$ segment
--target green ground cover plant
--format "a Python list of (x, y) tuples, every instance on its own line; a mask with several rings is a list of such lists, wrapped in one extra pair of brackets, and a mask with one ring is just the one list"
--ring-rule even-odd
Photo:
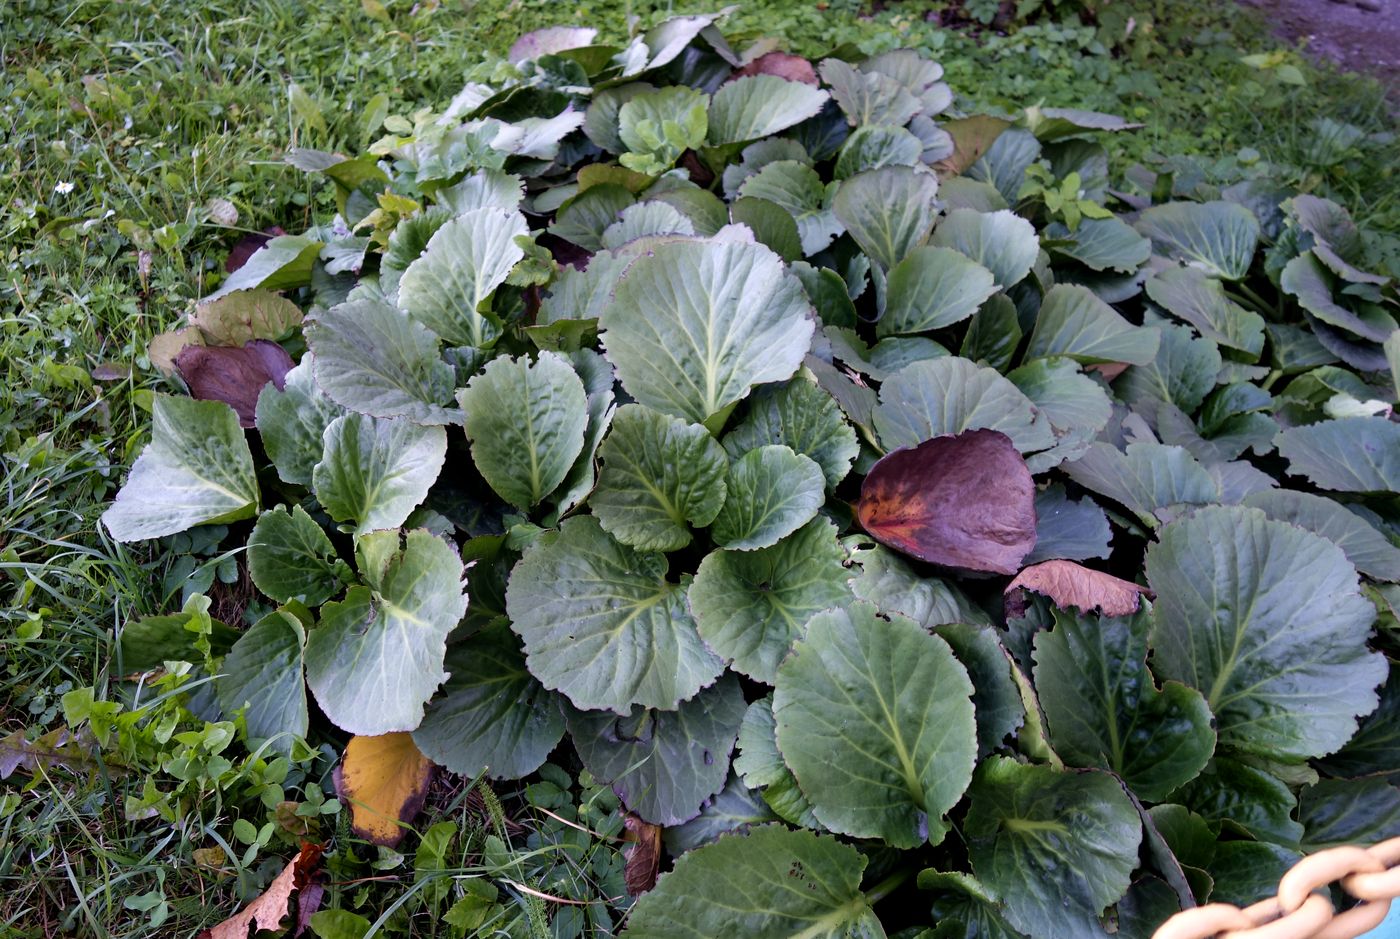
[[(619, 108), (615, 149), (580, 129), (549, 139), (570, 100), (579, 115), (607, 81), (592, 63), (524, 65), (524, 76), (499, 58), (464, 77), (506, 92), (479, 137), (435, 140), (434, 120), (463, 86), (463, 46), (508, 47), (526, 7), (320, 12), (328, 35), (363, 37), (360, 57), (268, 37), (296, 32), (299, 10), (261, 5), (246, 17), (203, 7), (177, 31), (140, 4), (87, 7), (76, 21), (35, 6), (6, 50), (5, 81), (20, 92), (18, 133), (7, 140), (7, 777), (29, 784), (5, 795), (6, 850), (0, 874), (22, 888), (6, 897), (7, 925), (39, 934), (61, 926), (97, 934), (193, 928), (260, 894), (305, 837), (335, 841), (323, 934), (359, 935), (370, 924), (469, 935), (489, 924), (522, 935), (614, 930), (628, 895), (618, 839), (626, 808), (649, 821), (679, 822), (691, 809), (670, 807), (720, 780), (707, 823), (668, 827), (667, 848), (678, 856), (729, 825), (770, 815), (860, 839), (861, 855), (826, 838), (763, 828), (744, 837), (809, 840), (839, 871), (829, 876), (853, 912), (899, 893), (949, 924), (1012, 916), (1002, 905), (1005, 875), (977, 869), (973, 835), (999, 816), (976, 812), (979, 791), (1016, 803), (1010, 777), (1061, 765), (1110, 769), (1125, 779), (1152, 822), (1138, 827), (1158, 850), (1107, 915), (1149, 921), (1169, 904), (1153, 877), (1177, 892), (1326, 842), (1298, 834), (1297, 794), (1322, 814), (1365, 796), (1387, 818), (1384, 782), (1353, 783), (1385, 759), (1372, 717), (1353, 752), (1299, 768), (1324, 731), (1284, 726), (1270, 753), (1249, 753), (1239, 742), (1219, 743), (1214, 761), (1186, 787), (1151, 775), (1159, 760), (1061, 726), (1077, 718), (1041, 686), (1086, 637), (1034, 598), (1004, 634), (989, 632), (1004, 581), (935, 577), (869, 541), (851, 541), (861, 520), (917, 557), (927, 533), (910, 536), (860, 492), (861, 476), (896, 490), (922, 463), (874, 472), (879, 453), (929, 437), (989, 425), (928, 411), (920, 390), (944, 384), (981, 388), (991, 407), (1011, 407), (1020, 395), (1035, 410), (1004, 428), (1038, 483), (1034, 518), (1064, 521), (1078, 547), (1043, 553), (1046, 542), (1008, 563), (1083, 560), (1131, 579), (1170, 503), (1242, 501), (1343, 544), (1368, 591), (1386, 590), (1394, 498), (1363, 490), (1319, 509), (1316, 492), (1377, 484), (1360, 469), (1341, 484), (1287, 473), (1332, 445), (1297, 437), (1269, 453), (1277, 429), (1377, 417), (1386, 392), (1385, 313), (1394, 295), (1387, 146), (1375, 100), (1316, 92), (1322, 77), (1288, 54), (1240, 62), (1236, 33), (1204, 30), (1189, 40), (1162, 36), (1195, 23), (1158, 8), (1161, 27), (1115, 40), (1123, 25), (1037, 22), (1010, 36), (969, 37), (933, 27), (921, 6), (892, 9), (871, 22), (762, 4), (726, 25), (740, 51), (767, 31), (814, 57), (852, 40), (819, 75), (872, 125), (825, 153), (793, 128), (810, 167), (792, 147), (745, 155), (748, 138), (719, 142), (725, 119), (699, 92), (667, 92), (651, 115)], [(885, 800), (888, 819), (857, 819), (832, 793), (804, 801), (827, 754), (805, 752), (792, 727), (827, 712), (828, 663), (794, 655), (736, 596), (770, 594), (786, 552), (799, 556), (816, 580), (802, 594), (772, 600), (775, 618), (789, 600), (816, 610), (859, 594), (868, 603), (846, 621), (816, 620), (817, 636), (870, 636), (892, 645), (914, 636), (897, 614), (928, 624), (956, 655), (926, 662), (910, 654), (915, 679), (983, 686), (971, 663), (1003, 646), (1018, 685), (995, 705), (972, 696), (979, 780)], [(611, 262), (621, 288), (639, 236), (684, 238), (657, 246), (697, 278), (735, 265), (772, 284), (787, 317), (757, 323), (747, 353), (719, 361), (677, 398), (673, 370), (648, 380), (646, 369), (675, 339), (576, 314)], [(645, 662), (609, 682), (570, 666), (568, 642), (544, 613), (531, 628), (542, 648), (564, 653), (539, 672), (522, 664), (511, 610), (512, 573), (533, 556), (534, 582), (561, 584), (560, 540), (606, 570), (626, 571), (603, 605), (633, 602), (648, 629), (691, 622), (699, 639), (662, 650), (673, 670)], [(441, 777), (423, 793), (432, 810), (409, 856), (351, 839), (370, 824), (336, 799), (332, 776), (349, 733), (415, 730), (417, 744), (467, 778)], [(423, 666), (375, 691), (352, 687), (327, 623), (350, 635), (422, 594), (436, 619), (455, 564), (472, 561), (468, 630), (436, 661), (438, 639), (402, 649)], [(307, 413), (293, 403), (303, 391), (337, 427), (340, 455), (356, 454), (352, 469), (261, 424), (245, 463), (225, 406), (168, 397), (174, 350), (147, 346), (179, 309), (194, 314), (201, 353), (186, 353), (192, 391), (235, 398), (246, 419), (259, 420), (257, 370), (303, 361), (284, 380), (268, 413)], [(119, 538), (144, 538), (156, 530), (131, 500), (155, 478), (172, 512), (168, 475), (221, 439), (222, 506), (181, 501), (183, 514), (155, 525), (205, 523), (126, 548), (95, 524), (156, 416), (153, 450), (111, 519)], [(959, 93), (952, 112), (862, 102), (841, 62), (868, 86), (868, 57), (916, 44)], [(733, 705), (750, 701), (736, 728), (735, 776), (725, 758), (691, 754), (690, 790), (614, 784), (646, 754), (707, 733), (722, 741), (735, 707), (705, 707), (710, 728), (679, 717), (699, 697)], [(919, 205), (929, 174), (896, 169), (944, 162), (934, 197), (947, 214), (925, 242), (922, 215), (903, 241), (859, 232), (860, 177), (880, 173), (881, 191), (896, 176)], [(560, 720), (490, 724), (533, 735), (531, 747), (450, 733), (471, 723), (474, 682), (509, 673), (522, 698)], [(1221, 727), (1221, 692), (1185, 676), (1194, 663), (1152, 664), (1163, 686), (1135, 702), (1145, 725), (1167, 716), (1197, 729), (1210, 709)], [(1200, 222), (1144, 205), (1240, 203), (1255, 215), (1258, 250), (1223, 257), (1181, 233)], [(230, 242), (275, 223), (309, 241), (277, 244), (297, 249), (313, 280), (287, 272), (266, 282), (267, 255), (235, 275), (222, 270)], [(1127, 615), (1116, 651), (1129, 684), (1168, 612)], [(1244, 804), (1274, 803), (1275, 831), (1207, 808), (1244, 777), (1258, 784)], [(1132, 134), (1076, 126), (1054, 103), (1120, 111), (1149, 125)], [(367, 327), (395, 330), (366, 382), (362, 362), (329, 379), (312, 363), (353, 361)], [(1228, 77), (1232, 93), (1157, 119), (1163, 85), (1185, 92)], [(817, 337), (795, 378), (780, 354), (795, 339), (792, 311), (813, 303)], [(1075, 330), (1092, 331), (1103, 317), (1075, 282), (1129, 315), (1131, 329), (1093, 337), (1103, 348), (1075, 347)], [(678, 451), (706, 477), (639, 499), (636, 481), (664, 479)], [(716, 93), (685, 61), (628, 77)], [(435, 539), (374, 537), (373, 528), (421, 525), (465, 543), (450, 564)], [(1237, 457), (1307, 493), (1246, 493)], [(625, 49), (629, 28), (616, 7), (578, 13)], [(501, 446), (518, 429), (504, 414), (547, 397), (540, 428)], [(502, 810), (475, 775), (528, 776)], [(456, 233), (447, 262), (418, 265), (418, 253), (441, 229)], [(1206, 823), (1195, 865), (1177, 835), (1167, 835), (1180, 805), (1184, 827)], [(434, 675), (452, 674), (434, 711), (446, 717), (419, 727), (412, 714), (436, 690)], [(1169, 493), (1134, 475), (1171, 450)], [(670, 275), (630, 281), (634, 308), (648, 307)], [(377, 273), (388, 297), (343, 295), (357, 274)], [(699, 175), (714, 172), (702, 196), (666, 172), (676, 160)], [(373, 158), (332, 163), (308, 147), (283, 164), (288, 142)], [(635, 709), (636, 728), (608, 727), (598, 708)], [(1162, 48), (1190, 55), (1180, 75), (1154, 68)], [(667, 898), (715, 868), (684, 863)], [(690, 916), (656, 903), (636, 929)], [(1355, 229), (1337, 207), (1295, 192), (1327, 193), (1358, 209)], [(715, 246), (719, 219), (757, 237)], [(1058, 425), (1041, 396), (1075, 391)], [(529, 200), (510, 205), (504, 174), (527, 181)], [(365, 485), (374, 460), (418, 462), (385, 467), (387, 486)], [(955, 841), (909, 849), (909, 823), (929, 844), (953, 824)], [(529, 775), (568, 732), (581, 763), (567, 751)], [(998, 258), (979, 247), (987, 225), (1010, 253)], [(404, 579), (422, 563), (438, 588), (421, 590)], [(674, 61), (721, 54), (703, 37)], [(1149, 357), (1106, 383), (1101, 365)], [(242, 339), (281, 340), (252, 361)], [(1033, 223), (1033, 254), (1007, 209)], [(793, 428), (811, 418), (814, 399), (827, 434)], [(279, 288), (296, 302), (228, 288)], [(1048, 300), (1057, 332), (1035, 329)], [(587, 275), (561, 267), (592, 252)], [(1182, 862), (1178, 878), (1152, 831)], [(1096, 782), (1092, 801), (1122, 805)], [(1205, 147), (1204, 159), (1157, 155)], [(515, 605), (548, 608), (536, 592)], [(783, 503), (762, 503), (764, 493), (790, 495)]]
[(182, 325), (151, 342), (152, 363), (180, 377), (193, 396), (155, 395), (152, 437), (101, 521), (114, 540), (131, 544), (217, 524), (258, 591), (218, 659), (206, 597), (127, 630), (182, 660), (202, 659), (222, 717), (236, 715), (249, 745), (292, 753), (322, 720), (351, 736), (338, 777), (360, 835), (396, 846), (436, 764), (466, 779), (527, 780), (566, 739), (588, 777), (610, 787), (643, 839), (670, 831), (673, 870), (654, 882), (663, 852), (633, 849), (629, 897), (590, 907), (570, 931), (610, 931), (629, 905), (624, 935), (985, 935), (1147, 935), (1174, 911), (1212, 898), (1249, 901), (1306, 848), (1400, 828), (1394, 756), (1368, 739), (1388, 678), (1400, 550), (1391, 540), (1400, 485), (1400, 426), (1391, 421), (1400, 348), (1390, 276), (1343, 207), (1254, 174), (1220, 189), (1139, 168), (1113, 193), (1102, 136), (1135, 126), (1104, 112), (1033, 106), (1015, 117), (956, 115), (942, 66), (913, 50), (841, 51), (817, 61), (725, 39), (711, 14), (667, 19), (622, 45), (597, 44), (594, 29), (559, 26), (523, 36), (509, 51), (515, 76), (467, 84), (446, 108), (392, 116), (363, 156), (294, 148), (288, 161), (334, 187), (335, 218), (265, 242)]

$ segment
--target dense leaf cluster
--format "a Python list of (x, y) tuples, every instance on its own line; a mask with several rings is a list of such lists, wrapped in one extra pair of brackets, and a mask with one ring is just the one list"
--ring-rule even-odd
[(1254, 180), (1208, 193), (1142, 172), (1112, 191), (1101, 134), (1132, 129), (1112, 115), (1034, 107), (1014, 116), (957, 115), (940, 66), (907, 49), (866, 58), (843, 49), (814, 64), (761, 44), (736, 52), (707, 15), (669, 19), (620, 48), (594, 44), (591, 29), (545, 29), (516, 43), (511, 81), (467, 87), (443, 110), (387, 119), (388, 135), (360, 157), (296, 150), (293, 162), (334, 182), (340, 214), (305, 233), (268, 240), (184, 328), (157, 340), (151, 359), (182, 378), (195, 397), (158, 396), (152, 441), (104, 519), (114, 538), (131, 541), (244, 520), (249, 576), (272, 606), (233, 642), (216, 681), (219, 703), (260, 739), (306, 734), (317, 714), (359, 737), (405, 732), (429, 759), (465, 776), (528, 777), (567, 737), (580, 762), (642, 820), (664, 826), (676, 866), (632, 910), (629, 935), (884, 936), (879, 900), (912, 870), (926, 900), (883, 918), (925, 936), (1144, 936), (1176, 909), (1209, 899), (1253, 900), (1301, 850), (1397, 833), (1400, 681), (1390, 677), (1400, 593), (1400, 427), (1391, 418), (1400, 363), (1393, 282), (1370, 265), (1360, 233), (1340, 206)]

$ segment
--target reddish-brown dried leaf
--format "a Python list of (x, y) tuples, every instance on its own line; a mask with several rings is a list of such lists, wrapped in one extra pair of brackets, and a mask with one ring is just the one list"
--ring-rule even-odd
[(265, 340), (255, 340), (240, 347), (220, 347), (196, 345), (185, 346), (175, 357), (176, 369), (189, 387), (192, 396), (199, 399), (222, 401), (232, 406), (238, 414), (242, 427), (253, 428), (257, 399), (264, 386), (270, 381), (280, 390), (284, 387), (285, 374), (295, 365), (287, 352), (278, 344)]
[[(299, 853), (272, 882), (264, 893), (231, 918), (210, 929), (199, 933), (197, 939), (247, 939), (250, 933), (268, 930), (280, 932), (283, 920), (293, 914), (293, 898), (301, 891), (305, 891), (300, 898), (302, 907), (319, 906), (320, 890), (312, 883), (323, 852), (321, 845), (304, 843)], [(297, 910), (298, 922), (310, 915), (303, 910)]]
[(927, 440), (916, 447), (895, 450), (876, 463), (864, 481), (857, 513), (865, 530), (884, 545), (926, 561), (965, 569), (1012, 574), (1036, 542), (1033, 481), (1024, 461), (1007, 436), (996, 431), (981, 429)]
[(658, 875), (662, 843), (662, 827), (650, 823), (628, 812), (624, 817), (624, 823), (631, 837), (635, 838), (635, 844), (628, 848), (624, 872), (625, 885), (630, 896), (636, 897), (648, 891), (655, 885)]
[(784, 52), (775, 51), (764, 54), (736, 71), (733, 77), (738, 78), (754, 75), (766, 74), (815, 86), (819, 84), (818, 76), (810, 61), (803, 57)]
[(1050, 560), (1026, 568), (1005, 589), (1005, 610), (1008, 618), (1023, 615), (1027, 606), (1026, 591), (1033, 591), (1049, 598), (1060, 608), (1074, 607), (1088, 613), (1096, 609), (1109, 616), (1126, 616), (1138, 610), (1143, 596), (1153, 596), (1148, 589), (1067, 560)]

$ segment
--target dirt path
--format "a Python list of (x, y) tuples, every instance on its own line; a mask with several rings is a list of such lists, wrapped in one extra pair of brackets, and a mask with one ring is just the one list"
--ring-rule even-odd
[(1240, 1), (1259, 10), (1275, 25), (1275, 32), (1292, 43), (1305, 38), (1309, 51), (1320, 57), (1335, 61), (1347, 70), (1375, 75), (1388, 89), (1392, 100), (1400, 97), (1400, 0), (1250, 0)]

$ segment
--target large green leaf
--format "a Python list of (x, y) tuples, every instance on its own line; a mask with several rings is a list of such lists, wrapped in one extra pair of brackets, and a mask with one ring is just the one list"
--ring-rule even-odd
[(747, 396), (753, 384), (788, 379), (800, 365), (815, 327), (800, 282), (784, 269), (781, 258), (757, 243), (692, 242), (660, 244), (633, 263), (616, 287), (612, 304), (605, 308), (600, 319), (605, 347), (625, 389), (641, 404), (698, 423)]
[(609, 711), (570, 711), (567, 718), (570, 735), (584, 765), (599, 780), (611, 784), (629, 810), (655, 825), (677, 825), (698, 816), (703, 802), (721, 790), (729, 771), (730, 757), (746, 707), (738, 680), (731, 674), (671, 711), (634, 707), (620, 714)]
[(1085, 364), (1116, 362), (1145, 365), (1153, 361), (1160, 341), (1160, 332), (1154, 327), (1134, 326), (1084, 286), (1060, 284), (1051, 288), (1044, 297), (1026, 353), (1027, 358), (1063, 355)]
[(1166, 256), (1183, 261), (1211, 275), (1232, 281), (1239, 281), (1247, 274), (1255, 253), (1260, 233), (1259, 223), (1252, 212), (1237, 203), (1219, 201), (1206, 203), (1174, 202), (1146, 209), (1135, 224), (1138, 231), (1151, 239), (1155, 249)]
[(1256, 358), (1263, 349), (1265, 324), (1261, 316), (1236, 304), (1227, 298), (1220, 282), (1199, 269), (1191, 267), (1174, 267), (1154, 274), (1145, 283), (1147, 295), (1171, 314), (1191, 324), (1206, 338)]
[(926, 628), (955, 623), (989, 624), (990, 620), (985, 612), (973, 604), (953, 582), (936, 578), (919, 576), (901, 556), (881, 545), (852, 551), (851, 556), (858, 568), (850, 582), (856, 596), (875, 603), (882, 613), (895, 613), (908, 617)]
[(1382, 780), (1340, 780), (1324, 779), (1311, 786), (1304, 788), (1300, 795), (1298, 817), (1305, 831), (1301, 846), (1307, 853), (1345, 845), (1371, 845), (1400, 836), (1400, 789)]
[(704, 427), (662, 414), (641, 405), (629, 404), (618, 409), (610, 431), (599, 449), (602, 465), (590, 504), (600, 524), (618, 541), (641, 549), (664, 551), (678, 550), (691, 542), (690, 526), (705, 527), (715, 519), (725, 501), (728, 464), (722, 449)]
[(346, 412), (321, 390), (314, 377), (314, 356), (308, 352), (299, 364), (286, 374), (284, 387), (280, 392), (272, 382), (264, 386), (257, 401), (256, 424), (264, 447), (276, 468), (279, 477), (285, 482), (309, 486), (315, 464), (320, 461), (323, 451), (323, 437), (326, 426)]
[(754, 551), (717, 550), (704, 558), (688, 591), (688, 602), (702, 638), (711, 649), (731, 663), (734, 669), (756, 680), (772, 684), (779, 664), (802, 635), (808, 618), (822, 610), (840, 606), (851, 600), (844, 567), (845, 553), (837, 540), (834, 525), (822, 519), (813, 519), (774, 545)]
[(1061, 772), (1044, 765), (1022, 764), (1010, 758), (993, 756), (980, 766), (970, 788), (971, 804), (963, 828), (974, 872), (1004, 903), (1004, 916), (1014, 927), (1034, 939), (1092, 936), (1100, 933), (1099, 915), (1127, 891), (1131, 872), (1137, 867), (1141, 828), (1138, 813), (1116, 779), (1100, 772)]
[(828, 99), (827, 93), (807, 84), (770, 75), (756, 75), (743, 77), (725, 84), (714, 94), (709, 106), (708, 141), (711, 146), (722, 146), (741, 143), (773, 135), (816, 115)]
[(458, 417), (442, 405), (451, 400), (454, 386), (453, 369), (440, 357), (438, 338), (425, 327), (408, 318), (382, 298), (366, 298), (338, 304), (308, 320), (304, 333), (309, 348), (315, 355), (316, 384), (337, 403), (345, 408), (378, 417), (403, 417), (418, 423), (433, 424), (455, 423)]
[(406, 268), (399, 285), (398, 306), (409, 316), (452, 344), (482, 347), (490, 345), (500, 334), (500, 324), (492, 314), (481, 312), (481, 304), (503, 283), (513, 266), (525, 255), (514, 239), (528, 233), (524, 218), (517, 212), (507, 213), (495, 208), (474, 210), (448, 221), (432, 235), (423, 254)]
[(631, 205), (620, 212), (617, 221), (608, 226), (601, 235), (601, 240), (605, 248), (616, 250), (635, 240), (655, 236), (680, 235), (688, 236), (696, 233), (692, 221), (678, 210), (665, 202), (651, 201)]
[(271, 238), (255, 251), (238, 270), (233, 272), (217, 291), (205, 298), (206, 304), (238, 291), (259, 288), (265, 291), (274, 291), (306, 285), (310, 282), (313, 268), (324, 244), (310, 237), (284, 234)]
[(296, 599), (310, 607), (316, 607), (336, 594), (344, 584), (353, 580), (347, 564), (337, 557), (334, 547), (323, 529), (298, 504), (289, 511), (283, 505), (260, 515), (247, 543), (247, 565), (250, 578), (262, 593), (281, 603)]
[(524, 510), (536, 504), (562, 484), (582, 449), (589, 418), (588, 403), (583, 384), (565, 357), (544, 351), (533, 364), (525, 358), (495, 358), (458, 393), (474, 462), (485, 480), (503, 499)]
[(1064, 486), (1054, 483), (1037, 493), (1035, 500), (1037, 523), (1036, 545), (1022, 563), (1027, 566), (1051, 559), (1064, 559), (1080, 561), (1092, 558), (1108, 558), (1112, 533), (1106, 514), (1090, 499), (1075, 500), (1068, 498)]
[(1054, 629), (1036, 634), (1034, 682), (1049, 727), (1050, 741), (1056, 752), (1070, 765), (1113, 770), (1144, 801), (1161, 803), (1172, 790), (1194, 777), (1206, 764), (1216, 746), (1211, 714), (1199, 692), (1172, 681), (1158, 689), (1146, 667), (1149, 614), (1142, 612), (1126, 617), (1094, 616), (1056, 611)]
[(1148, 364), (1130, 366), (1115, 383), (1119, 395), (1140, 413), (1152, 419), (1161, 403), (1172, 404), (1188, 415), (1195, 413), (1215, 386), (1223, 363), (1219, 350), (1210, 338), (1195, 338), (1188, 327), (1164, 324), (1158, 327), (1161, 340), (1153, 360)]
[(1007, 203), (1018, 203), (1026, 169), (1040, 158), (1042, 148), (1040, 142), (1030, 132), (1016, 128), (1010, 128), (996, 137), (987, 150), (965, 173), (967, 178), (986, 182), (994, 187)]
[(1297, 847), (1303, 832), (1302, 826), (1292, 817), (1297, 805), (1296, 796), (1285, 782), (1264, 770), (1230, 757), (1216, 756), (1200, 775), (1173, 794), (1173, 798), (1187, 806), (1217, 829), (1225, 822), (1252, 837), (1293, 848)]
[(434, 697), (413, 737), (418, 748), (434, 762), (469, 779), (484, 774), (495, 779), (519, 779), (537, 770), (561, 739), (566, 725), (556, 696), (543, 688), (529, 673), (519, 641), (504, 622), (499, 621), (449, 649), (444, 665), (450, 676), (439, 694)]
[(109, 533), (116, 541), (129, 542), (179, 533), (197, 525), (233, 521), (257, 515), (260, 498), (252, 457), (236, 411), (222, 402), (163, 395), (155, 395), (152, 420), (152, 441), (134, 463), (126, 482), (101, 518)]
[(731, 464), (725, 485), (726, 495), (723, 506), (713, 522), (712, 534), (717, 544), (726, 549), (749, 550), (770, 547), (815, 517), (825, 500), (824, 478), (820, 465), (782, 445), (765, 445), (749, 451)]
[(847, 475), (859, 449), (855, 432), (842, 414), (834, 399), (814, 382), (799, 375), (785, 384), (758, 389), (752, 396), (746, 417), (721, 440), (730, 458), (738, 458), (752, 449), (773, 444), (781, 444), (816, 461), (822, 468), (828, 489), (834, 489)]
[(742, 197), (730, 205), (730, 214), (734, 223), (748, 227), (758, 242), (769, 247), (785, 261), (790, 263), (801, 259), (804, 255), (796, 222), (788, 211), (769, 201), (753, 197)]
[(950, 827), (944, 816), (961, 797), (970, 779), (977, 748), (971, 680), (946, 643), (903, 616), (880, 619), (873, 604), (858, 601), (845, 609), (819, 613), (808, 622), (806, 635), (777, 670), (774, 699), (778, 746), (821, 822), (831, 830), (858, 837), (880, 838), (897, 847), (912, 848), (926, 842), (938, 843)]
[(791, 213), (796, 223), (804, 254), (810, 255), (825, 249), (844, 228), (832, 208), (836, 184), (824, 185), (819, 175), (808, 163), (797, 160), (786, 159), (767, 163), (738, 186), (738, 196), (745, 198), (759, 198), (773, 203)]
[(867, 858), (854, 848), (829, 837), (763, 825), (742, 835), (727, 835), (680, 858), (673, 869), (634, 905), (624, 935), (632, 939), (711, 939), (740, 935), (752, 939), (884, 939), (885, 932), (859, 889)]
[(268, 614), (243, 633), (224, 658), (215, 685), (220, 704), (226, 715), (242, 709), (250, 741), (270, 740), (274, 750), (290, 754), (294, 737), (301, 738), (307, 735), (309, 717), (303, 673), (303, 650), (305, 635), (301, 622), (291, 614), (279, 610)]
[(1095, 271), (1114, 271), (1131, 274), (1149, 259), (1151, 252), (1151, 243), (1115, 215), (1105, 218), (1085, 218), (1074, 232), (1057, 223), (1046, 228), (1048, 238), (1070, 242), (1053, 245), (1050, 250), (1055, 254), (1070, 258)]
[(1219, 482), (1184, 449), (1148, 442), (1129, 443), (1124, 451), (1104, 442), (1096, 442), (1076, 461), (1064, 465), (1062, 469), (1074, 481), (1129, 508), (1146, 526), (1155, 527), (1159, 524), (1158, 511), (1177, 504), (1201, 505), (1219, 501), (1221, 496)]
[(723, 662), (705, 647), (685, 606), (685, 588), (665, 581), (667, 562), (662, 554), (639, 552), (617, 542), (591, 516), (565, 520), (557, 534), (547, 534), (533, 544), (511, 573), (506, 605), (514, 628), (524, 641), (530, 670), (546, 687), (563, 692), (578, 708), (625, 711), (633, 705), (669, 709), (710, 683), (723, 671)]
[(776, 728), (771, 694), (750, 704), (744, 716), (738, 739), (738, 752), (734, 759), (734, 769), (742, 775), (747, 784), (761, 790), (764, 801), (778, 815), (791, 824), (820, 830), (822, 826), (813, 813), (810, 801), (803, 794), (777, 746)]
[(1034, 227), (1024, 219), (1007, 210), (985, 213), (969, 209), (954, 209), (938, 224), (931, 239), (931, 244), (956, 250), (992, 272), (997, 288), (1006, 289), (1021, 281), (1031, 271), (1040, 250)]
[(913, 166), (919, 165), (924, 148), (923, 140), (905, 128), (888, 125), (867, 125), (858, 128), (849, 136), (841, 148), (833, 173), (837, 180), (844, 179), (862, 172), (892, 165)]
[(1323, 538), (1286, 523), (1269, 520), (1258, 509), (1207, 508), (1163, 528), (1158, 543), (1147, 550), (1147, 577), (1157, 596), (1152, 643), (1157, 673), (1201, 690), (1217, 719), (1220, 744), (1272, 758), (1303, 759), (1335, 751), (1356, 731), (1357, 719), (1377, 707), (1376, 687), (1386, 678), (1386, 660), (1366, 647), (1375, 610), (1359, 591), (1356, 571), (1339, 548)]
[(1400, 550), (1370, 523), (1332, 499), (1292, 490), (1279, 489), (1255, 493), (1246, 498), (1242, 504), (1263, 510), (1270, 518), (1290, 523), (1318, 534), (1337, 545), (1360, 572), (1375, 579), (1395, 582), (1400, 581)]
[(1397, 327), (1391, 316), (1364, 317), (1337, 302), (1333, 292), (1335, 279), (1313, 252), (1309, 251), (1297, 256), (1283, 268), (1279, 280), (1280, 289), (1297, 300), (1300, 305), (1320, 321), (1372, 342), (1384, 342)]
[(663, 831), (662, 838), (668, 852), (674, 857), (714, 841), (726, 833), (742, 833), (757, 825), (778, 820), (777, 816), (768, 806), (759, 792), (748, 787), (737, 773), (732, 770), (724, 788), (704, 804), (698, 816), (682, 825), (669, 827)]
[(833, 200), (833, 209), (837, 217), (867, 256), (888, 272), (914, 249), (927, 241), (936, 215), (937, 178), (930, 172), (901, 166), (891, 166), (862, 173), (843, 181)]
[(958, 660), (967, 670), (974, 686), (972, 701), (975, 711), (978, 736), (978, 757), (982, 758), (1002, 746), (1007, 736), (1023, 726), (1026, 712), (1018, 686), (1012, 674), (1014, 665), (995, 628), (958, 622), (944, 624), (934, 628), (933, 633), (948, 642)]
[(1027, 458), (1027, 464), (1033, 474), (1042, 472), (1081, 455), (1100, 431), (1108, 424), (1112, 414), (1112, 404), (1107, 393), (1099, 383), (1082, 373), (1080, 366), (1068, 358), (1053, 357), (1033, 360), (1008, 374), (1007, 378), (1029, 398), (1049, 424), (1055, 439), (1055, 446)]
[(913, 363), (895, 373), (880, 388), (880, 406), (875, 410), (874, 421), (881, 442), (886, 448), (911, 447), (933, 437), (958, 434), (968, 429), (987, 428), (1005, 433), (1022, 453), (1045, 449), (1054, 443), (1052, 431), (1033, 403), (1015, 385), (993, 369), (981, 367), (964, 358), (947, 356)]
[(876, 71), (866, 71), (856, 68), (836, 57), (823, 60), (819, 68), (821, 78), (831, 89), (831, 94), (852, 126), (871, 124), (901, 126), (905, 124), (923, 109), (923, 102), (899, 80)]
[(1319, 767), (1329, 774), (1350, 778), (1374, 775), (1390, 775), (1400, 763), (1400, 665), (1392, 664), (1387, 681), (1381, 692), (1380, 705), (1372, 714), (1364, 719), (1356, 734), (1338, 751), (1318, 761)]
[(403, 419), (383, 419), (352, 412), (335, 420), (325, 430), (323, 457), (313, 470), (311, 483), (319, 501), (334, 520), (353, 524), (355, 533), (361, 535), (374, 529), (397, 529), (423, 500), (442, 469), (446, 453), (446, 433), (444, 427), (416, 425)]
[(585, 388), (588, 416), (583, 445), (574, 465), (557, 491), (555, 497), (561, 513), (566, 514), (578, 506), (593, 491), (596, 481), (596, 454), (601, 441), (610, 428), (617, 409), (614, 403), (614, 389), (615, 377), (612, 367), (601, 354), (587, 349), (581, 349), (572, 354), (571, 361)]
[(885, 313), (877, 325), (877, 334), (883, 336), (924, 332), (942, 328), (964, 320), (976, 313), (981, 304), (996, 292), (993, 275), (985, 268), (956, 251), (945, 248), (925, 246), (914, 249), (889, 272)]
[(1307, 478), (1321, 489), (1349, 492), (1400, 493), (1400, 425), (1381, 417), (1353, 417), (1290, 428), (1283, 430), (1275, 440), (1279, 454), (1288, 460), (1290, 472)]
[(360, 537), (360, 574), (366, 585), (351, 588), (344, 600), (326, 604), (306, 644), (307, 682), (325, 714), (341, 729), (356, 735), (375, 735), (416, 729), (422, 719), (424, 707), (447, 675), (443, 668), (447, 637), (466, 612), (462, 562), (453, 547), (424, 529), (409, 531), (401, 544), (398, 531), (373, 532)]

